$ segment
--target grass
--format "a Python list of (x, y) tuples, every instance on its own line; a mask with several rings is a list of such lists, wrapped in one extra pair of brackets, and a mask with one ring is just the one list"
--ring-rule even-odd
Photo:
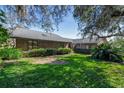
[(89, 58), (91, 57), (85, 55), (75, 54), (71, 54), (73, 55), (69, 55), (58, 57), (58, 60), (63, 60), (69, 62), (68, 64), (58, 65), (60, 64), (31, 64), (28, 62), (23, 61), (25, 60), (16, 63), (4, 64), (4, 69), (3, 67), (0, 71), (0, 87), (15, 87), (13, 88), (19, 87), (17, 88), (24, 87), (33, 87), (37, 88), (41, 87), (44, 88), (48, 87), (53, 88), (72, 88), (70, 87), (74, 88), (81, 87), (81, 88), (88, 87), (102, 88), (111, 87), (124, 87), (124, 65), (123, 65), (116, 63), (100, 61), (96, 61)]

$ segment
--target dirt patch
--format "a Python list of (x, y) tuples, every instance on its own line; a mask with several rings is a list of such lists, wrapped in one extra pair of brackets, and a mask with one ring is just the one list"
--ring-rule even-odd
[(43, 64), (50, 63), (56, 60), (57, 58), (54, 56), (51, 56), (47, 57), (35, 57), (27, 58), (23, 58), (16, 60), (4, 60), (4, 63), (17, 63), (19, 61), (28, 61), (33, 64)]
[(57, 60), (57, 56), (49, 56), (47, 57), (34, 57), (28, 58), (24, 58), (17, 60), (6, 60), (5, 63), (15, 63), (19, 61), (28, 61), (33, 64), (50, 64), (48, 63), (53, 64), (68, 64), (68, 62), (60, 60)]
[(2, 62), (7, 63), (17, 63), (19, 61), (17, 60), (5, 60)]
[(60, 64), (60, 65), (64, 64), (68, 64), (69, 62), (61, 60), (57, 60), (50, 63), (53, 64)]
[(68, 62), (60, 60), (57, 60), (57, 58), (53, 56), (49, 56), (51, 57), (39, 58), (33, 58), (32, 61), (33, 64), (68, 64)]
[(44, 57), (42, 57), (32, 58), (32, 63), (35, 64), (45, 64), (50, 63), (56, 60), (58, 58), (51, 56), (47, 57), (42, 58)]

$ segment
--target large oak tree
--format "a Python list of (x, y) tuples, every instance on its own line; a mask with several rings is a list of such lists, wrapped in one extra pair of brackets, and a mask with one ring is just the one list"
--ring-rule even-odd
[(23, 6), (19, 5), (20, 6), (2, 6), (2, 8), (5, 12), (7, 16), (8, 23), (12, 25), (13, 23), (13, 29), (18, 23), (18, 25), (22, 25), (28, 27), (29, 27), (32, 25), (38, 26), (45, 30), (46, 31), (52, 31), (59, 27), (58, 26), (63, 20), (63, 19), (70, 11), (78, 25), (78, 29), (83, 37), (90, 37), (97, 36), (98, 38), (102, 38), (116, 36), (124, 36), (124, 14), (124, 6), (111, 6), (113, 5), (107, 6), (101, 6), (97, 5), (87, 6), (81, 5), (83, 6), (60, 6), (56, 5), (52, 6), (48, 5), (27, 6)]

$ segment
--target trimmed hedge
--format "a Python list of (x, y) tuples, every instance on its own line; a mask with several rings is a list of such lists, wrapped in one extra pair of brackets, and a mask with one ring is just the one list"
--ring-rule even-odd
[(56, 49), (52, 48), (48, 48), (44, 49), (45, 48), (41, 48), (39, 49), (34, 49), (23, 53), (24, 57), (36, 57), (47, 56), (61, 54), (67, 54), (71, 52), (71, 49), (67, 48), (60, 48)]
[(56, 55), (57, 51), (56, 49), (51, 48), (47, 48), (46, 51), (45, 56), (54, 55)]
[(26, 53), (28, 53), (28, 55), (26, 56), (32, 57), (45, 56), (46, 50), (42, 48), (38, 49), (34, 49)]
[(22, 57), (22, 53), (21, 50), (14, 48), (4, 48), (0, 49), (0, 55), (1, 59), (6, 60), (13, 59), (17, 59), (21, 57)]
[(91, 49), (87, 49), (75, 48), (74, 51), (76, 53), (87, 54), (91, 54)]
[(63, 54), (66, 54), (71, 53), (72, 50), (69, 48), (58, 48), (57, 50), (57, 54), (61, 54), (59, 55)]

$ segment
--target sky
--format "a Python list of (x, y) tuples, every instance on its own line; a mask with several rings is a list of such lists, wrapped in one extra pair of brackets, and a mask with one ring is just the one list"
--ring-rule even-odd
[(62, 36), (67, 38), (71, 38), (75, 39), (76, 38), (80, 38), (80, 36), (78, 34), (79, 31), (77, 30), (78, 26), (73, 17), (71, 16), (73, 15), (71, 15), (67, 16), (64, 20), (63, 23), (61, 23), (59, 27), (59, 31), (55, 31), (55, 33)]
[[(81, 36), (77, 34), (80, 32), (77, 30), (78, 26), (72, 15), (73, 14), (70, 14), (64, 18), (62, 23), (60, 23), (59, 28), (59, 30), (57, 31), (52, 32), (56, 34), (57, 34), (63, 37), (73, 39), (81, 38)], [(38, 28), (33, 28), (35, 27), (31, 28), (31, 29), (36, 30), (40, 31), (39, 30)]]
[[(59, 24), (59, 29), (57, 32), (56, 30), (53, 32), (52, 33), (59, 35), (66, 38), (75, 39), (81, 38), (81, 36), (77, 34), (80, 32), (77, 30), (78, 26), (76, 22), (73, 17), (72, 12), (70, 12), (65, 18), (64, 16), (63, 22)], [(30, 27), (30, 29), (37, 31), (43, 31), (43, 30), (37, 27)], [(0, 6), (0, 9), (4, 8), (2, 7), (4, 6)]]

